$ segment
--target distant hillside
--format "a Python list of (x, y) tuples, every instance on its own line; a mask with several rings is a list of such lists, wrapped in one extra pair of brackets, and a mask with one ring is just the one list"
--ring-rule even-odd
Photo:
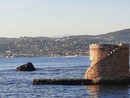
[(129, 43), (130, 45), (130, 29), (125, 29), (123, 30), (112, 32), (105, 34), (97, 35), (93, 36), (91, 35), (87, 35), (71, 36), (58, 38), (40, 37), (29, 37), (11, 38), (0, 38), (0, 57), (17, 57), (40, 56), (66, 56), (83, 55), (88, 55), (89, 48), (89, 44), (98, 43)]
[(107, 39), (105, 40), (111, 42), (109, 43), (114, 43), (112, 42), (117, 43), (121, 43), (119, 42), (125, 43), (129, 43), (130, 41), (130, 29), (126, 29), (118, 31), (107, 33), (108, 34), (98, 35), (101, 39), (101, 37)]

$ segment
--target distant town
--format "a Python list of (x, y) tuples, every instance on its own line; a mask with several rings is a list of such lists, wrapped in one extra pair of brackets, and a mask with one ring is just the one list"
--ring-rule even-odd
[(0, 58), (6, 58), (23, 57), (51, 57), (68, 56), (88, 56), (89, 54), (89, 44), (98, 43), (98, 44), (103, 43), (129, 43), (130, 45), (130, 29), (126, 29), (118, 31), (114, 32), (111, 32), (106, 34), (96, 35), (87, 35), (71, 36), (59, 37), (55, 38), (47, 37), (28, 37), (12, 38), (0, 38)]

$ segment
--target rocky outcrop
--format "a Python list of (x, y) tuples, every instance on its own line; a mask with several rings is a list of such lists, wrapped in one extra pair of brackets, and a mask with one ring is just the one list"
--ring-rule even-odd
[(70, 79), (72, 78), (60, 79), (34, 79), (32, 82), (33, 85), (100, 85), (98, 84), (102, 85), (106, 84), (104, 85), (130, 85), (130, 77), (127, 77), (123, 78), (123, 77), (119, 79), (109, 80), (104, 80), (97, 82), (87, 79), (72, 79), (74, 78)]
[(17, 71), (35, 71), (36, 69), (31, 62), (29, 62), (16, 68)]
[(41, 85), (52, 84), (56, 85), (54, 84), (59, 85), (88, 85), (93, 84), (93, 81), (92, 81), (88, 79), (75, 79), (71, 78), (68, 78), (64, 79), (34, 79), (32, 82), (33, 85)]

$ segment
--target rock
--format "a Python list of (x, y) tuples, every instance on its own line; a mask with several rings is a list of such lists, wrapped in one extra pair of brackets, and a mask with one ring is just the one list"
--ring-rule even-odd
[(65, 78), (61, 79), (34, 79), (32, 82), (33, 85), (46, 85), (50, 84), (53, 85), (51, 84), (58, 85), (88, 85), (93, 84), (93, 81), (92, 81), (88, 79), (82, 79), (68, 78), (63, 79)]
[(126, 78), (123, 77), (119, 79), (105, 80), (101, 79), (103, 80), (97, 82), (97, 83), (94, 81), (87, 79), (81, 79), (71, 78), (67, 78), (63, 79), (65, 78), (61, 79), (34, 79), (32, 82), (33, 85), (130, 85), (130, 77), (124, 77)]
[(35, 71), (36, 69), (31, 62), (29, 62), (16, 68), (17, 71)]

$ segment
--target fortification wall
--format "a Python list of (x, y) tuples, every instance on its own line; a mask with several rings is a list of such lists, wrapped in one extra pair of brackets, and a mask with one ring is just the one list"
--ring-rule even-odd
[(94, 81), (106, 80), (110, 80), (117, 79), (125, 77), (130, 77), (129, 70), (129, 45), (127, 44), (92, 44), (88, 47), (90, 47), (90, 58), (92, 62), (91, 61), (91, 66), (87, 69), (85, 75), (85, 79), (90, 79)]

